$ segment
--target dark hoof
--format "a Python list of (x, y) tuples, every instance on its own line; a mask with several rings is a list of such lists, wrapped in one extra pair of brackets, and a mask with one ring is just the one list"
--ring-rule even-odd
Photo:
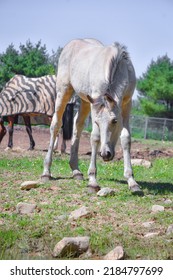
[(133, 195), (144, 196), (144, 193), (138, 185), (136, 185), (132, 187), (131, 186), (130, 190)]
[(88, 185), (87, 188), (88, 193), (96, 193), (101, 189), (100, 186), (97, 185), (95, 186)]
[(51, 180), (51, 176), (49, 175), (42, 175), (41, 177), (41, 181), (44, 182), (49, 182), (47, 181)]

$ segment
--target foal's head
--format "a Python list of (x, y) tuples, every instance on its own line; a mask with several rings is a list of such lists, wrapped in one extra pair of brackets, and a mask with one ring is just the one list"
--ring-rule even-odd
[(119, 109), (117, 104), (110, 94), (106, 93), (105, 95), (96, 99), (92, 99), (89, 95), (88, 98), (92, 105), (93, 117), (93, 124), (94, 122), (93, 129), (93, 134), (97, 134), (97, 138), (99, 134), (100, 146), (100, 154), (104, 161), (109, 161), (113, 159), (115, 152), (114, 153), (115, 146), (117, 139), (117, 135), (119, 128)]

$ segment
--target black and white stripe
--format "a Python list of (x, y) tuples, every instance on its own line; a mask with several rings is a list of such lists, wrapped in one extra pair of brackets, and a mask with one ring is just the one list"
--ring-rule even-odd
[(7, 116), (26, 113), (33, 114), (31, 113), (38, 114), (45, 114), (48, 116), (53, 116), (56, 96), (56, 75), (49, 75), (37, 78), (29, 78), (25, 76), (21, 75), (15, 75), (4, 87), (0, 94), (0, 116)]

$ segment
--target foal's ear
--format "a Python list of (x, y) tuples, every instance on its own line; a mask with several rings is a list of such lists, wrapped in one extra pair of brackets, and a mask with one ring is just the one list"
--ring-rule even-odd
[(113, 102), (115, 106), (117, 103), (114, 99), (110, 94), (107, 93), (104, 95), (106, 99), (110, 102)]

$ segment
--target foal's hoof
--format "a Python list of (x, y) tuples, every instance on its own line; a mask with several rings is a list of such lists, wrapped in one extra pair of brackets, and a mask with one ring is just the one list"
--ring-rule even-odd
[(77, 180), (83, 180), (84, 178), (83, 179), (83, 174), (79, 172), (74, 172), (73, 174), (73, 178)]
[(96, 193), (101, 189), (99, 185), (93, 185), (95, 186), (89, 185), (88, 184), (87, 189), (88, 193)]
[(130, 187), (131, 192), (133, 195), (144, 196), (144, 193), (138, 185), (133, 185), (135, 186)]
[(51, 176), (49, 175), (42, 175), (41, 177), (41, 181), (44, 182), (49, 182), (47, 181), (51, 180)]

